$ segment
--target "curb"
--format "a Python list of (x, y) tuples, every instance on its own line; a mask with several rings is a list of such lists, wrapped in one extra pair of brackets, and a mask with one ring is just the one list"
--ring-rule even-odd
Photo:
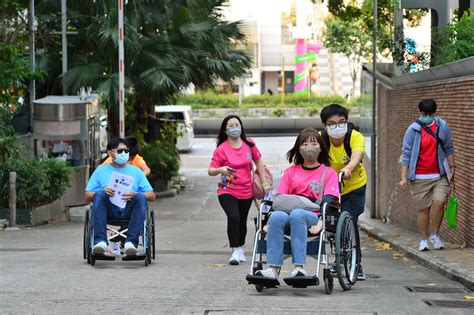
[(444, 276), (449, 279), (460, 283), (470, 290), (474, 290), (474, 276), (471, 270), (464, 268), (461, 264), (450, 262), (445, 262), (439, 259), (433, 259), (432, 255), (420, 252), (415, 248), (409, 247), (391, 238), (389, 234), (374, 227), (367, 223), (360, 220), (359, 223), (359, 228), (375, 238), (390, 244), (395, 248), (405, 253), (410, 258), (416, 261), (421, 265)]
[(177, 195), (178, 193), (178, 189), (174, 188), (172, 188), (166, 191), (160, 192), (156, 192), (155, 195), (157, 199), (164, 198), (173, 197)]

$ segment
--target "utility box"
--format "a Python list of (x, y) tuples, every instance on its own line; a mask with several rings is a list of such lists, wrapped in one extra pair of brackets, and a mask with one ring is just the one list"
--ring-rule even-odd
[(34, 101), (33, 130), (33, 147), (36, 157), (60, 158), (75, 168), (71, 180), (71, 186), (66, 192), (64, 198), (65, 206), (74, 206), (86, 204), (84, 197), (85, 190), (90, 174), (101, 162), (100, 150), (99, 99), (97, 95), (90, 96), (48, 96)]

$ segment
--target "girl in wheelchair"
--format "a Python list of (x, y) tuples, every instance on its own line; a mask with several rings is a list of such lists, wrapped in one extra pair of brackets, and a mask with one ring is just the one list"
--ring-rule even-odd
[[(273, 204), (274, 211), (269, 218), (268, 225), (263, 229), (267, 231), (267, 269), (257, 271), (256, 274), (271, 279), (277, 279), (283, 262), (284, 235), (286, 231), (291, 233), (291, 250), (294, 267), (290, 277), (308, 276), (304, 268), (306, 262), (308, 230), (311, 234), (318, 234), (321, 230), (323, 223), (318, 217), (319, 205), (324, 201), (330, 201), (338, 199), (339, 193), (338, 175), (329, 165), (329, 156), (328, 151), (318, 131), (312, 128), (306, 128), (300, 132), (293, 147), (287, 154), (288, 161), (293, 165), (285, 170), (279, 184)], [(282, 203), (288, 202), (293, 203), (292, 199), (296, 194), (299, 204), (307, 204), (301, 208), (292, 209)]]

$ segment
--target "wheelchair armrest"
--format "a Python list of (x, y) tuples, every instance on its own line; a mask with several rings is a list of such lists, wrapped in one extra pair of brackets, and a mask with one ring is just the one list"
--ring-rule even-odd
[(323, 201), (321, 204), (321, 208), (320, 206), (321, 210), (326, 203), (327, 207), (332, 207), (340, 209), (341, 208), (341, 204), (337, 201), (333, 200), (329, 201)]
[(262, 200), (262, 204), (269, 206), (272, 206), (273, 202), (272, 200)]

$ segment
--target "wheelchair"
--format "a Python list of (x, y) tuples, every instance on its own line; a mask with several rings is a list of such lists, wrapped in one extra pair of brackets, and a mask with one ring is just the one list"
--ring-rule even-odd
[[(128, 256), (122, 255), (121, 257), (123, 261), (127, 261), (144, 260), (145, 266), (148, 266), (155, 258), (155, 228), (154, 211), (147, 207), (143, 231), (139, 238), (138, 250), (139, 252), (135, 255)], [(115, 255), (110, 255), (105, 253), (101, 255), (94, 254), (92, 250), (94, 245), (94, 231), (93, 220), (91, 210), (87, 210), (85, 215), (83, 241), (83, 257), (91, 267), (95, 265), (96, 260), (107, 260), (112, 261), (116, 259)], [(124, 242), (127, 237), (127, 235), (129, 220), (115, 220), (107, 219), (107, 241)], [(143, 251), (141, 254), (139, 249), (143, 247)]]
[[(283, 278), (286, 284), (295, 288), (305, 288), (309, 286), (316, 286), (320, 284), (320, 269), (322, 265), (324, 286), (326, 294), (331, 294), (334, 286), (334, 274), (336, 274), (340, 285), (344, 291), (350, 290), (357, 280), (360, 255), (357, 233), (358, 233), (357, 225), (351, 215), (346, 211), (342, 212), (340, 203), (333, 201), (321, 203), (319, 218), (324, 223), (321, 230), (316, 236), (308, 232), (307, 255), (316, 260), (316, 275), (300, 276)], [(267, 278), (255, 273), (263, 268), (267, 251), (266, 233), (263, 228), (267, 223), (272, 211), (272, 201), (263, 200), (260, 206), (258, 216), (255, 220), (256, 229), (250, 273), (246, 277), (248, 284), (255, 285), (257, 292), (262, 292), (264, 288), (276, 288), (280, 286), (280, 282), (276, 279)], [(284, 260), (291, 257), (291, 250), (290, 235), (285, 235), (284, 246), (283, 250)], [(328, 253), (335, 256), (335, 265), (330, 269)], [(338, 180), (341, 186), (343, 174), (341, 173)]]

